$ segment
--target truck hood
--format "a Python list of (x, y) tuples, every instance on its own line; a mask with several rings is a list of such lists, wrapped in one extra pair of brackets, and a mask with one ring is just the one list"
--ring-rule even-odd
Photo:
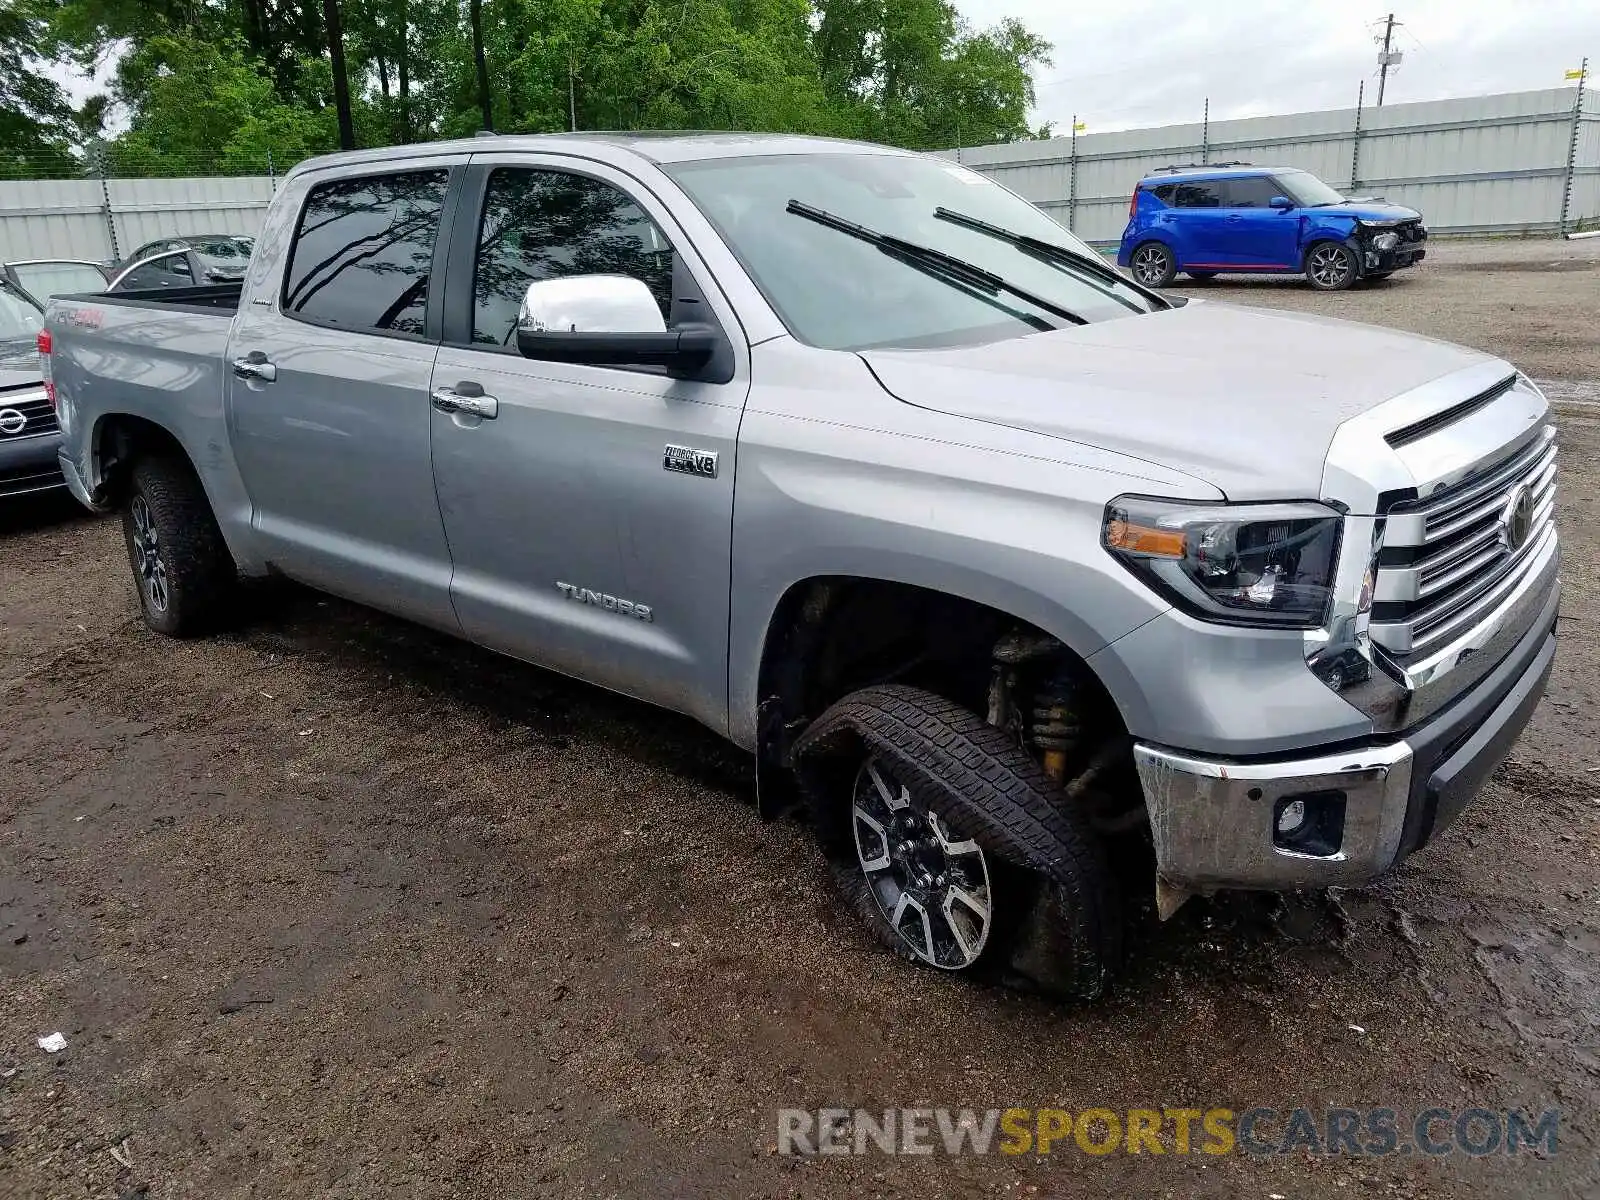
[(860, 354), (889, 393), (913, 405), (1100, 447), (1197, 477), (1235, 500), (1317, 497), (1327, 452), (1338, 425), (1388, 399), (1462, 369), (1493, 361), (1489, 356), (1441, 341), (1333, 319), (1193, 301), (1180, 309), (1110, 320), (983, 345), (936, 351), (870, 350)]

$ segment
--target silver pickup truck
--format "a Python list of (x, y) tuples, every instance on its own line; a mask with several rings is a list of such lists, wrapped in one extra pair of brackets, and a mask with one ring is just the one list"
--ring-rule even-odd
[(1060, 994), (1095, 995), (1117, 963), (1129, 896), (1153, 897), (1163, 917), (1195, 892), (1360, 885), (1427, 843), (1470, 799), (1530, 718), (1551, 667), (1558, 600), (1554, 428), (1544, 396), (1507, 362), (1436, 341), (1330, 320), (1165, 297), (1136, 285), (1015, 194), (955, 164), (869, 145), (765, 135), (496, 137), (339, 155), (302, 164), (279, 187), (242, 285), (56, 299), (47, 313), (48, 370), (64, 435), (61, 462), (71, 490), (93, 509), (120, 509), (146, 621), (181, 637), (225, 622), (238, 577), (279, 574), (695, 718), (753, 754), (762, 811), (804, 804), (845, 897), (887, 947), (936, 968), (1004, 976)]

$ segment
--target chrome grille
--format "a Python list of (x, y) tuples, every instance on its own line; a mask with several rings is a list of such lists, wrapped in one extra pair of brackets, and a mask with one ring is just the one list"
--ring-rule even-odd
[[(1399, 656), (1430, 652), (1470, 628), (1515, 588), (1553, 532), (1556, 485), (1556, 430), (1548, 424), (1504, 458), (1427, 500), (1395, 507), (1388, 515), (1379, 562), (1370, 630), (1374, 642)], [(1525, 489), (1529, 514), (1525, 536), (1516, 539), (1514, 504)]]
[[(0, 392), (0, 442), (57, 432), (59, 428), (55, 412), (43, 392), (39, 390), (10, 395)], [(17, 423), (13, 413), (19, 414), (23, 422), (20, 428), (9, 428)]]

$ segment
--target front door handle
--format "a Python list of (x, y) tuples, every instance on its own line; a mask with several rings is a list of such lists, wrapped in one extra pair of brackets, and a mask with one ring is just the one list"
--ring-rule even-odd
[(1227, 221), (1231, 223), (1237, 223), (1242, 221), (1242, 216), (1238, 214), (1232, 214), (1227, 217)]
[(495, 419), (498, 414), (498, 398), (484, 394), (480, 385), (459, 382), (455, 388), (445, 387), (435, 388), (431, 394), (431, 401), (434, 408), (442, 413), (471, 415), (484, 419)]
[(274, 382), (276, 378), (276, 366), (267, 359), (264, 351), (256, 350), (243, 357), (232, 360), (232, 370), (235, 375), (242, 378), (259, 380), (265, 382)]

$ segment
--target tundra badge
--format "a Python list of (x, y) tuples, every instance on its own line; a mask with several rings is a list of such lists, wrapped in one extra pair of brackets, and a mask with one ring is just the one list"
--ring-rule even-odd
[(665, 471), (684, 473), (706, 478), (717, 478), (719, 452), (669, 444), (665, 448), (663, 464)]
[(605, 610), (633, 617), (646, 622), (653, 622), (653, 613), (651, 607), (609, 594), (580, 587), (564, 582), (557, 582), (556, 587), (567, 598), (576, 602), (599, 607)]

